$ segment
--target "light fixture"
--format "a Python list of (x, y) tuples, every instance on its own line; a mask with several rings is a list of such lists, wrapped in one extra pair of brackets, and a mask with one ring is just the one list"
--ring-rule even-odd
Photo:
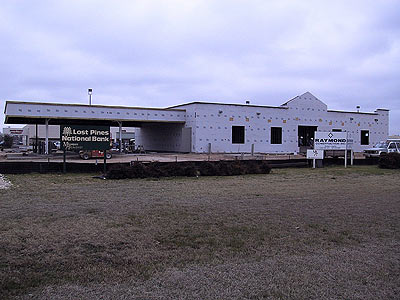
[(91, 105), (92, 99), (92, 95), (93, 91), (90, 87), (88, 90), (89, 100), (89, 105)]

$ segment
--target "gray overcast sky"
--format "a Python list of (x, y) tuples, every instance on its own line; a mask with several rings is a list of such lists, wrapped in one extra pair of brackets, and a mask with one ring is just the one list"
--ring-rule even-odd
[[(390, 109), (390, 134), (400, 134), (400, 1), (350, 1), (339, 1), (195, 0), (142, 1), (60, 0), (55, 1), (35, 0), (2, 0), (0, 8), (0, 63), (0, 105), (4, 110), (5, 100), (19, 100), (74, 103), (87, 103), (87, 88), (93, 88), (93, 104), (163, 107), (191, 101), (206, 101), (243, 103), (247, 98), (254, 104), (278, 106), (294, 96), (309, 91), (328, 105), (328, 109), (355, 110), (356, 105), (360, 105), (362, 111), (374, 111), (377, 107)], [(0, 118), (0, 127), (4, 126), (4, 113)]]

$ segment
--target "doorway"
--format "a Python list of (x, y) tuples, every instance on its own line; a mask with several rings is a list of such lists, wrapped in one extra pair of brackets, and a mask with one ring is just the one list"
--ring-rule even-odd
[(298, 140), (299, 152), (302, 153), (306, 153), (308, 148), (309, 149), (313, 149), (314, 145), (314, 135), (316, 130), (317, 132), (317, 126), (298, 126)]

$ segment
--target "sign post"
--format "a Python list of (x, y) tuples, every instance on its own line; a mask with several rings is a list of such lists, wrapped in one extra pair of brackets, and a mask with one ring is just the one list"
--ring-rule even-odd
[(96, 150), (103, 151), (104, 155), (104, 172), (106, 172), (106, 158), (107, 152), (110, 148), (110, 126), (80, 125), (60, 125), (60, 144), (61, 148), (64, 152), (64, 167), (63, 169), (66, 173), (66, 151)]
[(352, 149), (350, 150), (351, 158), (351, 165), (353, 165), (354, 153)]
[(66, 171), (66, 149), (64, 149), (63, 152), (63, 172), (65, 175)]
[(312, 159), (313, 161), (313, 168), (317, 167), (316, 166), (316, 159), (321, 159), (321, 161), (324, 157), (324, 152), (323, 150), (313, 149), (308, 149), (307, 152), (307, 159)]
[(345, 155), (344, 167), (347, 168), (347, 138), (346, 140)]
[(107, 150), (104, 150), (104, 166), (103, 171), (104, 175), (105, 175), (107, 171), (106, 162), (106, 158)]

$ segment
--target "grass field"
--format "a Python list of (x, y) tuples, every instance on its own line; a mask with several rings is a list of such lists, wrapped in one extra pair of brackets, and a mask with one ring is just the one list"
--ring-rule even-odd
[(92, 174), (47, 175), (37, 174), (8, 176), (14, 186), (9, 190), (0, 190), (0, 298), (35, 299), (400, 299), (400, 171), (384, 170), (371, 166), (350, 168), (336, 167), (320, 169), (274, 169), (271, 174), (224, 177), (176, 178), (111, 181), (92, 178)]

